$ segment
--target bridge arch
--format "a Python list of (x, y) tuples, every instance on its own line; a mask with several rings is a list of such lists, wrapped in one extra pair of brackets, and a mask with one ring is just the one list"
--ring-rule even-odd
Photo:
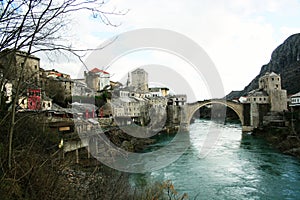
[(200, 109), (202, 107), (207, 105), (218, 104), (225, 105), (225, 106), (230, 108), (231, 109), (236, 113), (240, 120), (242, 125), (244, 125), (243, 106), (241, 103), (233, 102), (234, 101), (218, 100), (208, 100), (204, 101), (200, 101), (193, 103), (187, 105), (187, 110), (186, 123), (189, 125), (192, 118), (196, 111)]

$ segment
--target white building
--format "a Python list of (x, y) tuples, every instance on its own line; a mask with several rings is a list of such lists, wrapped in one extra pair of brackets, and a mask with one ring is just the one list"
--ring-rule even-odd
[(97, 69), (99, 68), (95, 68), (88, 72), (84, 72), (85, 80), (87, 86), (95, 91), (99, 91), (103, 90), (106, 86), (110, 86), (110, 74), (107, 72), (103, 70)]
[(293, 107), (296, 106), (300, 106), (300, 92), (299, 92), (295, 94), (290, 97), (291, 101), (290, 100), (290, 105), (288, 105)]
[(18, 106), (19, 106), (21, 110), (29, 108), (28, 107), (28, 98), (26, 97), (19, 97), (18, 102)]
[(169, 95), (169, 89), (164, 87), (165, 88), (161, 87), (151, 87), (153, 88), (149, 88), (150, 93), (153, 94), (150, 96), (155, 97), (165, 97)]
[(5, 94), (6, 98), (7, 98), (6, 103), (10, 103), (12, 100), (12, 83), (6, 83), (4, 86), (5, 90)]
[(52, 99), (48, 98), (49, 97), (44, 97), (42, 100), (42, 110), (51, 110), (52, 108)]

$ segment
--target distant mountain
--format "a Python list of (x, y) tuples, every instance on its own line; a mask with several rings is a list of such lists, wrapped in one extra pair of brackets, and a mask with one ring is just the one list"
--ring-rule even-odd
[(273, 51), (270, 62), (267, 64), (262, 66), (260, 73), (241, 91), (233, 91), (225, 97), (228, 99), (240, 98), (238, 97), (245, 95), (252, 90), (258, 88), (258, 79), (267, 72), (274, 72), (281, 75), (282, 84), (282, 88), (287, 90), (288, 95), (290, 94), (294, 94), (300, 91), (300, 33), (289, 36), (284, 42), (284, 43), (279, 46)]

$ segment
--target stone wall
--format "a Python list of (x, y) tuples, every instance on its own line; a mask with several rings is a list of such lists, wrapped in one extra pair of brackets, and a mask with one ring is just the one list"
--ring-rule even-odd
[(287, 110), (287, 94), (286, 90), (270, 90), (269, 93), (270, 100), (271, 106), (271, 111), (277, 112), (281, 112), (285, 110)]

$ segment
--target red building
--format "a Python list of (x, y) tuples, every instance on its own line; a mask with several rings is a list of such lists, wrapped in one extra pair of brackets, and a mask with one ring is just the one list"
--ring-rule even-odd
[(31, 110), (37, 110), (41, 109), (41, 89), (29, 89), (27, 90), (28, 104), (28, 109)]

